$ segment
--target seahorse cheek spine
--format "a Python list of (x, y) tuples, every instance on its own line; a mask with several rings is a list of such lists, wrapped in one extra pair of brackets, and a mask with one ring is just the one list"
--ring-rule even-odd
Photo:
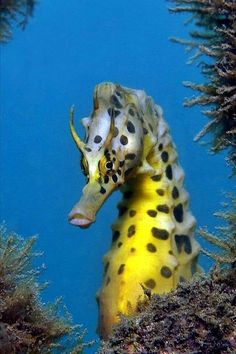
[(144, 298), (143, 286), (155, 293), (161, 294), (167, 292), (176, 287), (179, 282), (188, 279), (198, 270), (197, 259), (199, 247), (193, 236), (195, 220), (188, 208), (188, 195), (183, 187), (184, 173), (178, 163), (176, 150), (169, 133), (169, 129), (163, 118), (161, 109), (142, 91), (128, 89), (111, 83), (104, 83), (96, 87), (94, 97), (94, 110), (90, 118), (86, 120), (86, 143), (81, 142), (73, 129), (73, 122), (71, 118), (71, 129), (73, 137), (82, 153), (82, 164), (89, 181), (80, 202), (74, 207), (70, 215), (71, 222), (80, 226), (87, 226), (95, 220), (95, 214), (112, 191), (120, 187), (123, 194), (123, 199), (118, 205), (119, 214), (118, 218), (112, 226), (113, 235), (111, 249), (104, 257), (104, 270), (103, 285), (97, 295), (97, 299), (99, 307), (99, 321), (98, 332), (102, 338), (106, 338), (111, 332), (113, 325), (118, 322), (120, 313), (128, 315), (135, 313), (138, 301)]

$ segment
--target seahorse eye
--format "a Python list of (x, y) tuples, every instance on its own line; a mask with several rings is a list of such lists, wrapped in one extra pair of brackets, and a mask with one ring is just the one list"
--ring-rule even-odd
[(113, 162), (111, 161), (107, 161), (105, 165), (106, 169), (109, 171), (111, 171), (113, 168)]

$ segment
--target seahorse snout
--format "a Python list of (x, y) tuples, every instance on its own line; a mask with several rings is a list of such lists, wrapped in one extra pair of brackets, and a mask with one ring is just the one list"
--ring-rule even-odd
[(86, 213), (86, 211), (81, 208), (75, 206), (70, 213), (68, 217), (69, 222), (73, 225), (76, 226), (80, 226), (78, 227), (84, 228), (88, 227), (95, 221), (95, 217)]

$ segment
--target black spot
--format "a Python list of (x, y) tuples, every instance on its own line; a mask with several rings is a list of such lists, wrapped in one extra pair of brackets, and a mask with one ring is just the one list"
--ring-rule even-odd
[(123, 243), (121, 242), (120, 241), (117, 245), (118, 249), (119, 248), (121, 247)]
[(109, 284), (111, 279), (109, 278), (111, 277), (107, 277), (106, 284), (106, 286)]
[(143, 132), (145, 135), (148, 134), (148, 131), (144, 126), (143, 131)]
[(121, 216), (129, 209), (125, 206), (121, 206), (117, 207), (119, 208), (119, 216)]
[(159, 175), (155, 175), (151, 177), (152, 180), (156, 182), (161, 180), (161, 177), (163, 176)]
[(171, 165), (168, 165), (165, 172), (168, 179), (171, 180), (172, 180), (173, 176), (172, 169)]
[(119, 131), (117, 127), (114, 127), (113, 137), (117, 137), (119, 133)]
[(110, 176), (106, 175), (104, 177), (104, 183), (106, 183), (106, 185), (109, 181), (109, 177)]
[(100, 143), (102, 141), (102, 137), (100, 135), (96, 135), (94, 139), (95, 144), (96, 143)]
[(135, 114), (134, 110), (131, 108), (130, 108), (128, 112), (131, 116), (134, 116)]
[(131, 133), (135, 133), (135, 128), (134, 124), (130, 121), (128, 121), (127, 126), (127, 130)]
[(158, 211), (161, 212), (168, 214), (169, 213), (169, 209), (168, 205), (164, 204), (160, 205), (158, 205), (157, 208)]
[(135, 252), (136, 249), (133, 247), (130, 249), (130, 252)]
[(162, 151), (163, 147), (163, 146), (162, 142), (159, 146), (159, 151)]
[(120, 161), (119, 166), (122, 167), (124, 166), (125, 161)]
[(135, 216), (137, 212), (134, 210), (130, 210), (129, 213), (130, 217), (134, 217)]
[(117, 230), (113, 232), (112, 241), (112, 242), (116, 242), (118, 239), (120, 235), (120, 232)]
[(173, 213), (175, 218), (177, 222), (183, 222), (183, 205), (180, 203), (173, 209)]
[(133, 169), (134, 168), (130, 168), (125, 171), (125, 175), (126, 177), (132, 173)]
[(188, 254), (191, 254), (192, 252), (192, 248), (190, 240), (188, 236), (189, 235), (175, 235), (175, 240), (178, 252), (180, 253), (181, 252), (183, 247), (184, 247), (184, 251)]
[(167, 240), (169, 237), (169, 233), (168, 231), (164, 229), (161, 229), (154, 227), (151, 230), (152, 234), (155, 238), (163, 240)]
[(112, 177), (113, 182), (116, 183), (118, 179), (117, 175), (113, 174)]
[(117, 172), (120, 177), (121, 175), (121, 170), (119, 169), (118, 168)]
[(151, 124), (149, 123), (148, 125), (151, 132), (153, 132), (153, 128)]
[(176, 186), (175, 185), (172, 191), (172, 195), (173, 199), (177, 199), (179, 196), (179, 192)]
[(127, 145), (128, 143), (128, 139), (125, 135), (121, 135), (120, 139), (120, 143), (123, 145)]
[(155, 210), (148, 210), (147, 213), (149, 216), (154, 217), (158, 214), (157, 213)]
[(105, 194), (106, 193), (106, 189), (103, 187), (101, 187), (100, 192), (101, 194)]
[(156, 285), (156, 282), (152, 279), (147, 280), (145, 283), (144, 283), (146, 287), (151, 288), (149, 289), (154, 289)]
[(115, 95), (112, 95), (111, 98), (111, 103), (114, 104), (115, 107), (118, 108), (122, 108), (122, 106), (118, 99)]
[(161, 153), (161, 157), (162, 161), (166, 163), (167, 162), (169, 157), (168, 152), (164, 151)]
[(124, 272), (125, 264), (121, 264), (119, 268), (117, 273), (120, 274), (122, 274)]
[(173, 255), (173, 251), (171, 250), (170, 250), (167, 252), (171, 255)]
[(160, 272), (162, 276), (166, 278), (170, 278), (172, 276), (172, 272), (170, 268), (168, 266), (164, 266), (162, 267)]
[(135, 225), (130, 225), (132, 226), (129, 226), (127, 235), (128, 237), (132, 237), (135, 233), (136, 232)]
[(91, 148), (87, 147), (85, 147), (85, 149), (87, 152), (91, 152), (93, 150)]
[(128, 199), (132, 197), (133, 193), (132, 191), (128, 190), (129, 191), (125, 191), (123, 194), (123, 197), (126, 199)]
[(156, 192), (159, 196), (164, 196), (165, 193), (163, 189), (157, 189)]
[(146, 246), (148, 251), (153, 253), (157, 252), (155, 251), (157, 250), (155, 245), (151, 243), (148, 243)]
[(112, 152), (115, 156), (116, 155), (116, 151), (113, 149), (112, 148)]
[(130, 154), (126, 154), (125, 157), (126, 160), (134, 160), (136, 156), (134, 153), (128, 153)]
[(179, 277), (179, 282), (182, 283), (186, 282), (186, 279), (182, 276)]
[(106, 274), (110, 264), (111, 263), (107, 262), (104, 268), (104, 276)]

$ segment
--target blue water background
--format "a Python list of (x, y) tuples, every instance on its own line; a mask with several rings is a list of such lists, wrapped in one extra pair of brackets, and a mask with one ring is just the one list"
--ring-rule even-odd
[[(85, 181), (80, 169), (80, 156), (70, 136), (68, 126), (68, 110), (73, 103), (76, 108), (76, 123), (81, 136), (84, 130), (78, 123), (81, 118), (91, 113), (93, 88), (98, 82), (113, 81), (129, 87), (143, 89), (163, 107), (166, 119), (170, 126), (186, 176), (186, 188), (191, 196), (191, 208), (198, 221), (199, 226), (207, 225), (212, 230), (217, 221), (212, 215), (219, 207), (223, 199), (222, 191), (232, 189), (233, 182), (228, 179), (230, 171), (226, 166), (222, 155), (212, 157), (204, 148), (192, 140), (206, 121), (199, 108), (187, 109), (182, 106), (183, 99), (192, 95), (191, 91), (183, 87), (182, 80), (203, 81), (197, 66), (186, 66), (187, 56), (183, 47), (167, 40), (171, 36), (186, 37), (187, 29), (183, 24), (186, 15), (172, 15), (167, 11), (168, 2), (152, 0), (145, 1), (83, 0), (59, 1), (39, 1), (35, 14), (24, 32), (16, 28), (13, 41), (1, 48), (1, 146), (0, 150), (1, 186), (0, 215), (9, 228), (26, 237), (38, 234), (37, 249), (45, 251), (41, 261), (49, 267), (41, 278), (51, 281), (51, 286), (44, 292), (43, 301), (52, 301), (61, 295), (75, 321), (88, 329), (87, 339), (95, 338), (97, 315), (95, 293), (101, 284), (102, 268), (102, 256), (109, 248), (111, 236), (110, 225), (117, 215), (116, 204), (120, 196), (118, 192), (109, 199), (98, 214), (96, 223), (84, 231), (68, 224), (67, 215), (80, 196)], [(207, 270), (211, 262), (202, 257), (201, 262)], [(87, 352), (94, 353), (94, 348)]]

